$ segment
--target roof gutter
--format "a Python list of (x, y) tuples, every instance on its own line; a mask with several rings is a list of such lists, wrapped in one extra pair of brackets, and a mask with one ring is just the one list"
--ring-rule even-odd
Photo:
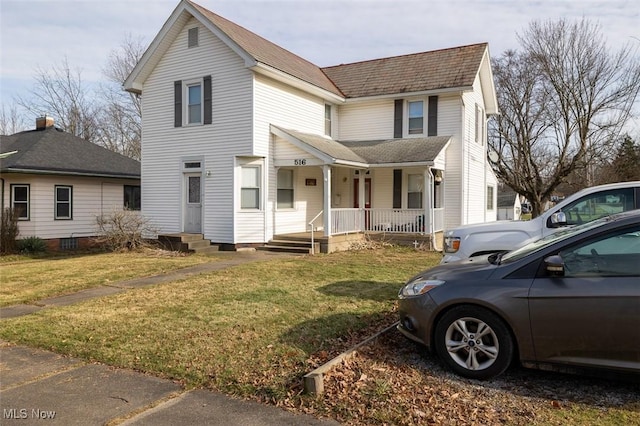
[(343, 97), (293, 76), (289, 74), (263, 63), (258, 62), (253, 66), (249, 68), (257, 73), (271, 78), (286, 84), (305, 91), (335, 103), (343, 103), (347, 100)]
[(460, 87), (456, 87), (444, 89), (437, 89), (414, 92), (392, 93), (379, 95), (348, 98), (344, 101), (347, 103), (353, 103), (366, 102), (374, 100), (394, 99), (418, 96), (425, 96), (437, 94), (441, 94), (465, 92), (473, 91), (473, 86), (462, 86)]
[(125, 174), (121, 175), (117, 175), (104, 173), (95, 173), (73, 172), (56, 171), (48, 170), (28, 169), (24, 169), (11, 168), (3, 170), (2, 169), (2, 173), (19, 173), (28, 174), (51, 175), (79, 176), (90, 177), (112, 178), (125, 179), (139, 179), (142, 177), (139, 175), (129, 175)]

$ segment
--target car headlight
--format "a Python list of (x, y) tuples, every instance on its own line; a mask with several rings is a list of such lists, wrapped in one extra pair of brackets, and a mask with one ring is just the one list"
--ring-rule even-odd
[(460, 247), (460, 237), (449, 237), (449, 236), (444, 238), (444, 252), (449, 253), (454, 253), (458, 251)]
[(446, 282), (441, 280), (433, 279), (418, 278), (418, 279), (409, 282), (403, 286), (399, 294), (399, 298), (406, 298), (419, 296), (440, 285), (444, 284)]

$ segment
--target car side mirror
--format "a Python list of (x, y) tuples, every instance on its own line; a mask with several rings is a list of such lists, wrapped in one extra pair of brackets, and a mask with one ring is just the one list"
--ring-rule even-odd
[(564, 276), (565, 269), (564, 266), (564, 262), (561, 256), (557, 255), (553, 255), (544, 259), (545, 269), (550, 276)]
[(559, 212), (553, 213), (550, 217), (550, 227), (555, 228), (568, 225), (567, 224), (567, 220), (566, 215), (564, 212), (560, 211)]

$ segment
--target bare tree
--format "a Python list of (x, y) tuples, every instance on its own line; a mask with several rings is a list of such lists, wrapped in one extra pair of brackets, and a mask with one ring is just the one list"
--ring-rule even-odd
[(70, 133), (89, 141), (95, 142), (97, 129), (96, 125), (98, 109), (93, 95), (82, 79), (80, 71), (71, 69), (66, 58), (60, 64), (54, 65), (48, 70), (41, 68), (36, 70), (35, 87), (30, 93), (32, 97), (26, 98), (19, 97), (15, 100), (17, 104), (35, 116), (48, 115), (53, 116), (57, 126)]
[(640, 62), (637, 56), (638, 49), (625, 44), (618, 53), (612, 53), (606, 44), (599, 27), (584, 19), (572, 24), (565, 20), (532, 23), (519, 39), (524, 52), (520, 53), (507, 52), (496, 61), (495, 74), (499, 106), (502, 114), (491, 126), (490, 147), (499, 154), (499, 160), (494, 163), (494, 169), (499, 179), (529, 199), (535, 216), (541, 213), (543, 204), (567, 177), (583, 167), (586, 171), (585, 187), (593, 182), (593, 173), (587, 166), (597, 159), (611, 155), (612, 149), (630, 115), (640, 88)]
[(119, 49), (111, 51), (107, 65), (103, 72), (110, 83), (102, 87), (102, 95), (104, 103), (101, 113), (99, 138), (102, 145), (110, 149), (136, 159), (140, 159), (141, 153), (141, 100), (138, 95), (124, 91), (122, 85), (137, 63), (142, 56), (146, 48), (142, 38), (134, 38), (129, 34), (127, 34)]
[(27, 129), (28, 127), (25, 123), (24, 117), (19, 113), (17, 108), (15, 104), (13, 104), (9, 107), (7, 107), (3, 104), (0, 111), (0, 135), (10, 135)]

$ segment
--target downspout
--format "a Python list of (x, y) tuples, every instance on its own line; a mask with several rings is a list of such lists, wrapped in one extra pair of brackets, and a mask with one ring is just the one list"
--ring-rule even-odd
[(331, 225), (332, 225), (331, 198), (331, 175), (332, 173), (331, 166), (326, 163), (323, 167), (323, 178), (324, 196), (323, 205), (324, 215), (323, 213), (324, 236), (327, 237), (331, 236), (332, 232)]
[(465, 106), (464, 99), (461, 95), (461, 101), (462, 105), (461, 112), (461, 146), (460, 171), (461, 173), (459, 187), (460, 185), (460, 198), (461, 202), (460, 209), (460, 225), (466, 224), (465, 217), (465, 208), (466, 180), (466, 175), (465, 150), (466, 145)]
[(429, 229), (431, 244), (432, 248), (436, 251), (441, 252), (441, 249), (438, 249), (436, 244), (434, 220), (435, 209), (434, 200), (435, 188), (434, 184), (435, 180), (432, 170), (432, 166), (427, 168), (428, 178), (428, 193), (429, 199), (427, 204), (429, 211)]
[(5, 198), (4, 200), (5, 190), (5, 180), (4, 178), (0, 178), (1, 182), (1, 186), (0, 193), (1, 191), (0, 200), (0, 210), (4, 215)]

